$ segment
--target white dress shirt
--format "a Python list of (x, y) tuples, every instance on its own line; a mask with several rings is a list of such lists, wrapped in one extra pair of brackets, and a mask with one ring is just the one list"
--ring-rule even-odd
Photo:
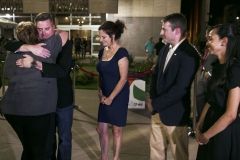
[(177, 48), (186, 38), (183, 38), (182, 40), (173, 47), (172, 46), (170, 43), (169, 49), (165, 62), (163, 71), (164, 71), (170, 59)]

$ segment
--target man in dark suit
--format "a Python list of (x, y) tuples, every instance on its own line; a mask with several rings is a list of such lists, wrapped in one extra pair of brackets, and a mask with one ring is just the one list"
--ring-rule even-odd
[(162, 28), (160, 35), (167, 44), (162, 48), (159, 54), (159, 58), (153, 71), (150, 86), (150, 98), (148, 101), (148, 107), (150, 111), (152, 111), (151, 121), (150, 146), (151, 151), (150, 156), (150, 160), (163, 160), (167, 159), (166, 151), (169, 143), (175, 160), (188, 160), (188, 129), (187, 125), (189, 121), (191, 108), (190, 93), (190, 89), (199, 65), (199, 57), (197, 51), (190, 45), (185, 37), (185, 32), (187, 28), (187, 21), (184, 15), (179, 13), (175, 13), (165, 17), (162, 22)]
[[(56, 126), (58, 129), (58, 153), (57, 160), (71, 160), (72, 140), (72, 134), (71, 130), (73, 118), (73, 96), (72, 83), (70, 75), (70, 71), (72, 59), (72, 43), (68, 40), (64, 46), (63, 46), (62, 50), (58, 55), (57, 59), (56, 64), (52, 64), (38, 61), (37, 60), (35, 68), (40, 70), (43, 77), (50, 77), (57, 78), (58, 93), (58, 97), (56, 113)], [(5, 44), (5, 49), (12, 51), (21, 50), (30, 51), (36, 55), (43, 57), (50, 57), (49, 51), (44, 48), (42, 48), (40, 44), (36, 45), (25, 45), (21, 42), (17, 41), (10, 41)], [(52, 36), (56, 32), (53, 30), (45, 30), (50, 25), (55, 25), (49, 23), (46, 18), (50, 16), (48, 13), (40, 13), (35, 20), (39, 33), (39, 38), (44, 41), (46, 39)], [(34, 59), (30, 56), (22, 59), (22, 64), (30, 64)], [(56, 159), (55, 154), (56, 146), (53, 146), (54, 153), (52, 159)], [(45, 23), (37, 23), (40, 21)]]

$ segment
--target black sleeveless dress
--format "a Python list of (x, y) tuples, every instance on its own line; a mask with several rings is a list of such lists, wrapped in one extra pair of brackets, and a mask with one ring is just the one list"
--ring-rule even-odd
[[(197, 160), (240, 160), (240, 114), (238, 114), (236, 119), (224, 130), (213, 137), (209, 140), (208, 144), (204, 145), (199, 145), (197, 155)], [(209, 109), (206, 114), (202, 130), (203, 133), (209, 129), (224, 113), (226, 109), (227, 99), (228, 95), (228, 91), (236, 87), (240, 86), (240, 65), (233, 65), (230, 69), (228, 73), (227, 80), (225, 84), (222, 88), (212, 89), (210, 87), (218, 78), (222, 76), (222, 72), (225, 64), (216, 64), (213, 69), (212, 77), (209, 82), (207, 93), (207, 102), (211, 105)], [(240, 112), (238, 108), (238, 113)]]

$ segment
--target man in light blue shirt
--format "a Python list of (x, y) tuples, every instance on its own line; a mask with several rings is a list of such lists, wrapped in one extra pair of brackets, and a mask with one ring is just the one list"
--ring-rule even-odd
[(155, 45), (153, 41), (152, 42), (153, 38), (154, 37), (150, 37), (149, 39), (150, 40), (145, 43), (145, 48), (147, 55), (147, 60), (148, 62), (150, 58), (151, 60), (152, 62), (154, 57), (155, 57), (154, 50), (154, 45)]

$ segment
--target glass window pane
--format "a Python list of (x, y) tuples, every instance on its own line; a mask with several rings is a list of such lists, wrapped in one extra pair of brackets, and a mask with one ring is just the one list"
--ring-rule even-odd
[(102, 18), (92, 18), (91, 24), (94, 25), (101, 25), (102, 24), (101, 19)]
[(94, 45), (92, 46), (93, 50), (93, 53), (91, 54), (98, 54), (100, 49), (104, 47), (103, 46), (99, 44), (100, 45)]
[(34, 18), (33, 17), (31, 21), (31, 17), (15, 17), (15, 22), (18, 23), (22, 22), (23, 21), (30, 21), (34, 22)]
[(55, 20), (56, 25), (70, 25), (70, 17), (69, 19), (70, 15), (68, 14), (60, 14), (56, 15), (56, 22)]
[(100, 37), (98, 31), (93, 31), (93, 43), (100, 43)]
[(80, 17), (82, 18), (72, 18), (72, 25), (80, 25), (81, 22), (81, 25), (89, 25), (89, 18), (84, 18)]

